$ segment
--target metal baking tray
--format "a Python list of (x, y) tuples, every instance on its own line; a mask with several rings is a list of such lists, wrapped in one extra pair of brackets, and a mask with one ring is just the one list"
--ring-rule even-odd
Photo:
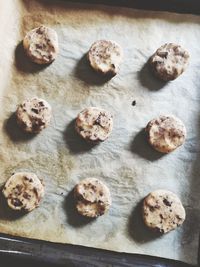
[[(60, 244), (17, 237), (13, 237), (5, 234), (0, 234), (0, 266), (10, 267), (14, 264), (18, 266), (38, 266), (61, 266), (92, 267), (92, 266), (101, 267), (106, 266), (115, 267), (119, 266), (124, 267), (134, 266), (141, 267), (181, 267), (192, 266), (182, 262), (156, 257), (141, 255), (115, 252), (72, 245)], [(110, 1), (100, 0), (80, 0), (70, 2), (85, 2), (95, 4), (102, 4), (123, 6), (149, 10), (156, 10), (183, 13), (200, 14), (200, 0), (153, 0), (149, 1), (143, 0), (124, 0), (116, 1), (108, 0)]]

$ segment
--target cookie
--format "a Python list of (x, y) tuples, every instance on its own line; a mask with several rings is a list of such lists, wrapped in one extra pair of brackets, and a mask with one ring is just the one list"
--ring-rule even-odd
[(144, 199), (143, 204), (143, 218), (146, 225), (150, 228), (163, 234), (175, 229), (179, 226), (182, 225), (186, 217), (185, 210), (179, 198), (173, 193), (169, 191), (165, 190), (157, 190), (153, 192), (152, 192)]
[(157, 77), (165, 81), (169, 81), (175, 79), (184, 72), (187, 67), (189, 63), (189, 53), (183, 48), (179, 45), (171, 43), (167, 43), (160, 47), (151, 57), (149, 62), (153, 71)]
[(186, 134), (186, 129), (182, 121), (174, 116), (172, 115), (164, 115), (150, 121), (147, 125), (145, 130), (146, 130), (148, 141), (153, 148), (158, 151), (164, 153), (168, 153), (173, 151), (180, 146), (185, 142)]
[(34, 98), (25, 100), (22, 104), (19, 105), (16, 112), (17, 122), (22, 129), (26, 132), (33, 133), (37, 133), (48, 126), (50, 122), (51, 118), (51, 107), (48, 102), (42, 99), (35, 97)]
[(2, 192), (6, 199), (9, 207), (14, 210), (20, 211), (24, 211), (29, 212), (38, 207), (41, 200), (44, 195), (44, 186), (42, 182), (36, 175), (37, 174), (26, 172), (19, 172), (14, 174), (9, 178), (5, 184)]
[(107, 111), (103, 109), (95, 107), (88, 107), (79, 113), (76, 119), (75, 128), (79, 135), (84, 139), (89, 142), (93, 143), (97, 143), (106, 140), (111, 133), (112, 132), (113, 124), (113, 118), (111, 114)]
[(103, 74), (112, 76), (116, 75), (119, 70), (120, 63), (122, 62), (123, 54), (123, 53), (122, 49), (120, 45), (113, 41), (107, 40), (100, 40), (93, 43), (88, 52), (88, 59), (91, 66), (94, 70)]
[(56, 57), (58, 53), (58, 40), (57, 33), (52, 29), (43, 25), (39, 27), (32, 30), (27, 33), (23, 40), (23, 45), (25, 52), (30, 59), (32, 61), (38, 64), (48, 64), (52, 62)]
[(76, 204), (76, 208), (79, 214), (80, 214), (87, 217), (94, 218), (100, 216), (104, 214), (108, 211), (111, 204), (111, 199), (110, 192), (108, 188), (104, 183), (99, 180), (95, 178), (86, 178), (76, 185), (74, 189), (74, 195)]

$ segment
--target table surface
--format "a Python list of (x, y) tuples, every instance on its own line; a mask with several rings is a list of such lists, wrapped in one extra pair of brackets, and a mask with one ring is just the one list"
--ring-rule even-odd
[(191, 267), (190, 265), (175, 261), (166, 259), (147, 256), (132, 254), (120, 253), (109, 251), (72, 245), (51, 243), (46, 241), (32, 240), (23, 238), (13, 237), (6, 235), (2, 235), (0, 238), (0, 263), (4, 263), (4, 267), (10, 267), (14, 264), (21, 267), (33, 267), (31, 266), (44, 267), (48, 266), (51, 267), (61, 266), (78, 267), (105, 267), (103, 266), (112, 267), (157, 267)]
[[(157, 258), (145, 256), (126, 254), (100, 250), (84, 248), (85, 247), (67, 245), (48, 243), (49, 242), (34, 241), (17, 238), (11, 238), (3, 234), (0, 238), (0, 266), (5, 267), (17, 266), (24, 267), (54, 267), (58, 266), (89, 267), (101, 267), (105, 266), (114, 267), (128, 267), (132, 266), (143, 267), (189, 267), (189, 265), (178, 262)], [(110, 1), (102, 0), (79, 0), (78, 2), (96, 3), (103, 4), (115, 5), (132, 7), (141, 9), (158, 10), (162, 10), (174, 12), (187, 13), (200, 14), (200, 0), (143, 0), (115, 0), (117, 1), (109, 0)], [(73, 2), (77, 2), (77, 0), (71, 0)]]

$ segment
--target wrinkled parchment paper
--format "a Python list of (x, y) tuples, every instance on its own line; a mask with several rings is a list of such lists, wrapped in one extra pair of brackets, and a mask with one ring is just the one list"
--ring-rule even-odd
[[(12, 173), (23, 170), (34, 172), (45, 181), (46, 193), (40, 207), (26, 215), (15, 214), (6, 207), (4, 200), (1, 196), (0, 209), (0, 232), (9, 234), (64, 243), (69, 243), (123, 252), (138, 253), (160, 256), (192, 263), (197, 263), (200, 213), (200, 166), (199, 162), (200, 144), (200, 78), (199, 74), (200, 64), (200, 17), (189, 15), (179, 15), (161, 12), (139, 11), (124, 8), (92, 5), (74, 4), (56, 1), (28, 1), (9, 0), (0, 2), (0, 83), (1, 111), (0, 121), (1, 125), (0, 140), (0, 181), (2, 185)], [(141, 220), (141, 200), (151, 191), (160, 188), (171, 190), (180, 197), (186, 209), (187, 217), (183, 226), (163, 236), (159, 236), (146, 229)], [(78, 216), (74, 209), (72, 190), (76, 183), (85, 177), (98, 177), (110, 187), (113, 203), (109, 213), (95, 220), (88, 220)], [(188, 132), (186, 144), (169, 155), (162, 155), (151, 149), (146, 142), (143, 130), (149, 120), (161, 114), (173, 114), (181, 118), (185, 124)], [(173, 82), (163, 83), (153, 77), (145, 63), (154, 51), (165, 42), (179, 43), (188, 50), (191, 56), (190, 65), (186, 72)], [(114, 116), (114, 129), (109, 139), (100, 145), (92, 147), (82, 141), (74, 131), (74, 119), (78, 113), (87, 106), (95, 106), (102, 107), (112, 112)], [(48, 25), (58, 32), (60, 51), (56, 61), (46, 67), (33, 64), (25, 56), (22, 48), (21, 41), (26, 32), (42, 24)], [(109, 81), (101, 78), (89, 68), (85, 55), (94, 40), (106, 38), (116, 40), (124, 48), (124, 60), (118, 75)], [(53, 118), (50, 126), (37, 136), (29, 136), (20, 132), (16, 125), (14, 113), (18, 104), (26, 98), (34, 96), (43, 97), (53, 106)], [(131, 105), (135, 99), (136, 105)]]

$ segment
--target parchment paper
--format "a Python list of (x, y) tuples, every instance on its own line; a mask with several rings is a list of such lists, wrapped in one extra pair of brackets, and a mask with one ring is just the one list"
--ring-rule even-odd
[[(54, 1), (28, 1), (9, 0), (0, 2), (0, 46), (1, 50), (0, 65), (1, 116), (0, 149), (0, 181), (3, 185), (13, 172), (25, 170), (34, 172), (45, 180), (46, 194), (39, 208), (26, 215), (19, 215), (12, 212), (6, 207), (4, 200), (1, 196), (0, 209), (0, 231), (4, 233), (56, 242), (75, 244), (123, 252), (140, 253), (175, 259), (195, 264), (197, 259), (200, 213), (200, 171), (199, 158), (200, 148), (199, 144), (200, 132), (200, 78), (199, 74), (200, 62), (200, 17), (189, 15), (180, 15), (160, 12), (140, 11), (125, 8), (77, 4)], [(186, 209), (187, 217), (183, 226), (163, 236), (153, 234), (143, 225), (140, 212), (142, 199), (151, 191), (159, 188), (168, 189), (179, 195)], [(74, 209), (71, 191), (76, 183), (85, 177), (98, 177), (110, 187), (113, 202), (110, 213), (91, 221), (78, 216)], [(188, 132), (186, 143), (174, 152), (163, 156), (151, 149), (145, 140), (143, 129), (149, 120), (161, 114), (173, 114), (181, 118), (185, 124)], [(155, 79), (145, 64), (153, 52), (165, 42), (179, 43), (187, 49), (191, 56), (190, 65), (186, 72), (176, 80), (166, 84)], [(114, 129), (109, 139), (98, 146), (91, 147), (84, 143), (74, 132), (74, 118), (86, 106), (95, 106), (102, 107), (112, 112), (114, 116)], [(60, 52), (58, 58), (51, 65), (43, 67), (32, 64), (24, 55), (21, 42), (26, 32), (41, 24), (48, 25), (56, 30), (59, 38)], [(92, 43), (96, 40), (105, 38), (117, 41), (124, 48), (124, 60), (118, 75), (109, 81), (103, 80), (89, 68), (85, 55)], [(14, 115), (17, 105), (27, 98), (36, 95), (49, 101), (53, 109), (53, 118), (50, 126), (37, 136), (28, 136), (20, 132), (16, 125)], [(136, 100), (136, 106), (132, 105), (132, 100)]]

